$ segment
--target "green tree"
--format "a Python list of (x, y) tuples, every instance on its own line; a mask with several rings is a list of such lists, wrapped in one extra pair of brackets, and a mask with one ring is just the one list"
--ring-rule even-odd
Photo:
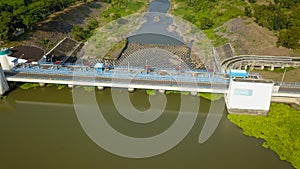
[(27, 6), (32, 3), (32, 0), (23, 0), (25, 6)]
[(251, 7), (247, 6), (246, 8), (245, 6), (244, 13), (245, 15), (249, 17), (252, 17), (252, 12)]
[(250, 4), (251, 3), (256, 3), (257, 0), (248, 0)]
[(81, 26), (77, 25), (74, 25), (74, 26), (71, 31), (71, 33), (74, 39), (78, 41), (86, 40), (85, 39), (84, 30)]
[(51, 41), (47, 38), (45, 38), (40, 41), (41, 46), (45, 47), (47, 50), (51, 45)]
[(200, 29), (204, 30), (207, 29), (211, 28), (214, 24), (212, 20), (210, 18), (204, 17), (204, 18), (200, 20)]
[(87, 30), (92, 31), (98, 27), (99, 23), (96, 19), (92, 19), (87, 25)]
[(256, 6), (255, 8), (254, 17), (256, 18), (256, 22), (261, 25), (261, 26), (266, 27), (271, 30), (278, 30), (283, 29), (286, 27), (287, 21), (286, 17), (283, 13), (281, 9), (277, 6), (273, 4), (269, 4), (271, 5), (266, 5)]
[(30, 13), (26, 15), (25, 15), (23, 19), (23, 23), (26, 27), (28, 29), (32, 31), (33, 30), (33, 26), (37, 23), (38, 19), (38, 17), (34, 14)]
[(293, 49), (299, 49), (300, 47), (300, 27), (293, 27), (290, 29), (288, 29), (280, 31), (277, 43), (277, 46), (281, 46)]
[(1, 12), (0, 17), (0, 39), (1, 41), (5, 41), (11, 38), (13, 34), (13, 29), (11, 25), (12, 20), (13, 16), (13, 14), (9, 12), (3, 11), (5, 12)]

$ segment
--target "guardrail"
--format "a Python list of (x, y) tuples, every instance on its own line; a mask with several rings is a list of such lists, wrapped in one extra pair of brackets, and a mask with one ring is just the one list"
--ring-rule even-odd
[(279, 82), (275, 82), (275, 84), (280, 86), (283, 87), (287, 87), (294, 88), (292, 87), (296, 88), (300, 88), (300, 82), (281, 82), (283, 83)]
[(233, 66), (236, 64), (234, 63), (239, 63), (248, 62), (248, 63), (256, 61), (268, 63), (284, 64), (293, 65), (300, 65), (300, 57), (279, 56), (272, 56), (254, 55), (238, 55), (240, 56), (235, 56), (228, 58), (224, 59), (221, 63), (221, 67), (226, 70), (229, 69), (229, 66)]
[[(47, 68), (43, 68), (40, 66), (21, 66), (23, 67), (14, 68), (13, 71), (15, 73), (23, 73), (32, 75), (50, 75), (54, 77), (57, 76), (71, 76), (94, 77), (114, 78), (129, 79), (138, 79), (158, 81), (167, 81), (190, 82), (200, 82), (223, 83), (228, 83), (228, 80), (223, 78), (222, 74), (220, 75), (215, 75), (211, 73), (204, 71), (187, 71), (183, 73), (179, 71), (171, 70), (166, 70), (158, 69), (154, 72), (150, 72), (146, 73), (144, 69), (138, 68), (127, 69), (120, 67), (119, 68), (107, 71), (97, 71), (95, 69), (88, 67), (77, 67), (76, 70), (71, 70), (66, 67), (62, 67), (52, 66)], [(165, 74), (161, 75), (162, 72), (165, 72)]]

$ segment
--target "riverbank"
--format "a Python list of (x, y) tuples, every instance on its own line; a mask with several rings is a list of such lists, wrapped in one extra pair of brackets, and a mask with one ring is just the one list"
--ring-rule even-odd
[(230, 114), (228, 115), (228, 119), (233, 123), (243, 129), (243, 134), (253, 137), (266, 140), (262, 145), (264, 148), (268, 148), (276, 152), (281, 160), (285, 160), (290, 162), (295, 168), (300, 168), (300, 120), (300, 112), (293, 108), (288, 105), (275, 103), (272, 103), (270, 109), (269, 115), (267, 116), (236, 115)]

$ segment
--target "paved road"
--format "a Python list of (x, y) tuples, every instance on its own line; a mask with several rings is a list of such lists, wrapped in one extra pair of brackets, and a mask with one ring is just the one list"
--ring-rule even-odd
[(41, 79), (54, 80), (75, 81), (88, 82), (92, 82), (121, 83), (136, 84), (151, 85), (155, 85), (182, 86), (189, 86), (194, 87), (199, 86), (209, 88), (221, 88), (223, 89), (224, 87), (228, 88), (228, 83), (212, 83), (206, 82), (178, 81), (174, 79), (172, 80), (159, 80), (147, 79), (131, 78), (133, 79), (125, 78), (116, 78), (102, 77), (94, 76), (96, 77), (88, 76), (81, 76), (61, 75), (57, 75), (39, 74), (17, 73), (7, 72), (6, 75), (9, 79), (17, 78), (20, 79)]

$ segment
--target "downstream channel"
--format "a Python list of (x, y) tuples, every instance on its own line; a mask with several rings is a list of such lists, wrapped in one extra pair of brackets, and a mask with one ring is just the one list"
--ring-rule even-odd
[[(61, 169), (70, 168), (74, 169), (95, 168), (117, 169), (115, 168), (134, 169), (172, 168), (174, 169), (193, 168), (216, 169), (292, 169), (289, 163), (280, 160), (276, 154), (269, 150), (262, 148), (262, 140), (257, 139), (244, 136), (241, 130), (226, 119), (227, 112), (223, 111), (223, 117), (217, 129), (208, 141), (202, 144), (198, 142), (199, 135), (206, 119), (210, 104), (207, 100), (201, 99), (199, 113), (195, 124), (190, 132), (184, 140), (174, 148), (163, 154), (149, 158), (141, 159), (133, 159), (120, 157), (112, 154), (104, 150), (94, 143), (86, 134), (79, 123), (72, 102), (72, 89), (59, 90), (55, 87), (41, 88), (27, 90), (17, 89), (10, 93), (7, 99), (0, 101), (0, 131), (1, 135), (0, 144), (0, 154), (1, 168), (12, 169), (26, 168), (35, 169), (41, 168), (46, 169)], [(106, 89), (103, 91), (95, 91), (100, 109), (107, 120), (114, 128), (122, 133), (132, 136), (142, 137), (146, 137), (150, 135), (155, 135), (162, 132), (172, 125), (178, 114), (181, 96), (177, 94), (166, 95), (168, 100), (166, 109), (161, 117), (152, 123), (146, 124), (140, 124), (128, 121), (120, 115), (114, 106), (111, 95), (111, 89)], [(143, 111), (149, 108), (148, 96), (144, 90), (139, 90), (129, 94), (133, 104), (137, 109)]]
[[(96, 168), (115, 169), (119, 168), (126, 169), (170, 169), (181, 169), (185, 168), (196, 169), (283, 169), (292, 169), (291, 165), (285, 161), (281, 161), (275, 153), (262, 147), (263, 140), (247, 137), (242, 134), (242, 130), (231, 123), (226, 118), (227, 113), (225, 109), (222, 118), (217, 129), (207, 142), (200, 144), (198, 141), (199, 135), (207, 117), (211, 102), (204, 99), (200, 99), (200, 106), (195, 124), (192, 129), (182, 142), (172, 149), (164, 153), (153, 157), (141, 159), (134, 159), (117, 156), (104, 150), (93, 142), (84, 131), (77, 118), (73, 103), (72, 94), (72, 89), (67, 89), (59, 90), (55, 87), (45, 87), (26, 90), (18, 89), (12, 91), (6, 99), (0, 101), (0, 167), (7, 169), (71, 169)], [(97, 102), (105, 118), (116, 130), (129, 136), (146, 137), (158, 134), (164, 131), (173, 124), (178, 115), (180, 109), (181, 95), (177, 94), (166, 95), (167, 99), (167, 104), (164, 113), (156, 120), (147, 124), (141, 124), (130, 121), (121, 116), (114, 105), (111, 93), (111, 89), (108, 88), (102, 91), (94, 90)], [(144, 90), (137, 90), (129, 95), (132, 103), (138, 110), (143, 111), (149, 109), (150, 105), (148, 96)], [(162, 12), (167, 11), (170, 6), (169, 2), (165, 0), (153, 0), (150, 9), (159, 8)], [(221, 98), (216, 104), (224, 102)], [(120, 89), (120, 93), (127, 90)], [(166, 9), (162, 4), (169, 6)], [(180, 112), (187, 115), (189, 112)]]

